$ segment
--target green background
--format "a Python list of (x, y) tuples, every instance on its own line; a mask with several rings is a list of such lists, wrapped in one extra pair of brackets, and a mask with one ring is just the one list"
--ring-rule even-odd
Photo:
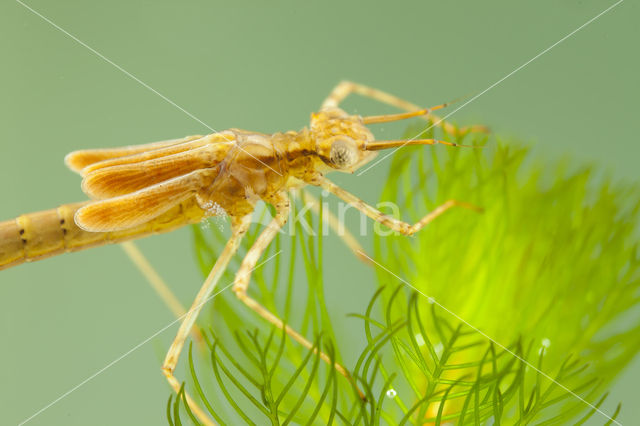
[[(375, 86), (425, 106), (479, 93), (614, 3), (590, 0), (519, 2), (508, 1), (408, 2), (209, 2), (125, 1), (97, 2), (32, 0), (27, 4), (218, 131), (232, 126), (267, 132), (301, 128), (335, 83), (345, 78)], [(0, 130), (0, 220), (82, 199), (78, 177), (64, 168), (62, 158), (73, 149), (127, 145), (208, 132), (206, 128), (15, 1), (0, 4)], [(172, 316), (121, 251), (113, 245), (0, 271), (0, 423), (16, 425), (171, 322)], [(638, 111), (638, 4), (627, 0), (452, 116), (454, 123), (486, 123), (495, 133), (532, 143), (539, 155), (554, 159), (563, 155), (598, 164), (620, 179), (638, 181), (638, 143), (632, 131)], [(164, 424), (163, 411), (169, 391), (159, 370), (160, 362), (178, 326), (173, 326), (33, 419), (29, 424)], [(341, 312), (361, 312), (374, 290), (373, 272), (353, 258), (332, 236), (326, 258), (328, 303)], [(186, 305), (190, 302), (201, 280), (193, 259), (190, 229), (140, 241), (142, 249)], [(639, 359), (617, 380), (606, 408), (609, 413), (617, 400), (624, 402), (620, 422), (630, 424), (640, 417), (636, 385), (640, 377)], [(388, 160), (361, 177), (342, 175), (333, 180), (373, 203), (387, 171)], [(391, 109), (357, 97), (345, 104), (351, 112), (382, 113)], [(397, 136), (400, 132), (389, 127), (378, 135)]]

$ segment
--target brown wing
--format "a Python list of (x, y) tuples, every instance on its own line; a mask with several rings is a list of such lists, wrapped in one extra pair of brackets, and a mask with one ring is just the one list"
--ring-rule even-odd
[(89, 232), (107, 232), (125, 230), (145, 223), (155, 218), (181, 202), (193, 196), (197, 190), (206, 185), (210, 185), (217, 175), (219, 168), (197, 170), (186, 175), (174, 178), (135, 192), (126, 195), (90, 203), (76, 212), (74, 220), (79, 227)]
[(79, 173), (86, 167), (92, 164), (115, 158), (125, 157), (170, 146), (192, 141), (203, 137), (199, 135), (194, 135), (183, 138), (145, 144), (140, 145), (101, 149), (81, 150), (69, 153), (65, 158), (65, 164), (73, 171)]
[(208, 135), (201, 138), (151, 150), (140, 152), (136, 154), (114, 158), (102, 161), (89, 165), (79, 172), (83, 176), (99, 169), (118, 165), (139, 163), (144, 161), (176, 154), (208, 145), (215, 145), (222, 149), (227, 149), (230, 142), (234, 141), (234, 136), (228, 133), (219, 133)]
[[(102, 162), (88, 167), (82, 183), (82, 189), (89, 197), (100, 199), (109, 198), (131, 193), (139, 190), (179, 176), (185, 175), (196, 170), (214, 167), (222, 160), (228, 146), (207, 144), (208, 145), (198, 147), (171, 155), (162, 156), (144, 161), (145, 153), (126, 158), (140, 157), (141, 161), (93, 168), (111, 160)], [(153, 151), (152, 153), (163, 151), (170, 152), (170, 148)]]

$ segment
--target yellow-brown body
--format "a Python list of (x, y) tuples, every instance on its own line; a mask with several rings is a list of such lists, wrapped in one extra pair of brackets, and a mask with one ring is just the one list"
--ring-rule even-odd
[[(385, 214), (329, 181), (323, 174), (332, 171), (353, 172), (371, 160), (379, 150), (410, 145), (453, 144), (432, 139), (376, 141), (366, 125), (394, 121), (421, 116), (445, 127), (449, 125), (431, 114), (431, 110), (446, 106), (423, 109), (389, 94), (350, 82), (339, 83), (323, 103), (320, 112), (312, 114), (310, 127), (297, 132), (265, 134), (235, 129), (213, 134), (123, 148), (77, 151), (67, 155), (66, 164), (83, 177), (82, 188), (92, 201), (65, 205), (55, 209), (21, 216), (16, 219), (0, 223), (0, 269), (26, 262), (109, 243), (121, 242), (155, 233), (166, 232), (213, 215), (225, 214), (231, 217), (232, 233), (184, 318), (164, 361), (162, 371), (172, 388), (179, 393), (184, 390), (174, 373), (182, 349), (203, 305), (213, 297), (212, 293), (250, 226), (250, 214), (259, 200), (273, 204), (275, 216), (255, 240), (242, 261), (234, 279), (232, 291), (243, 303), (304, 346), (316, 352), (357, 387), (356, 382), (345, 368), (249, 296), (247, 291), (252, 271), (258, 266), (257, 261), (287, 220), (290, 209), (286, 191), (309, 184), (318, 186), (350, 204), (374, 220), (404, 235), (413, 235), (452, 206), (474, 207), (451, 199), (412, 225)], [(351, 93), (358, 93), (409, 111), (404, 113), (364, 117), (348, 114), (339, 108), (340, 102)], [(186, 401), (200, 422), (208, 425), (215, 424), (185, 391)], [(363, 251), (354, 250), (360, 256), (372, 261)]]
[(74, 215), (79, 208), (85, 206), (89, 202), (82, 202), (63, 205), (57, 208), (23, 215), (15, 219), (0, 223), (0, 270), (24, 263), (38, 260), (64, 253), (73, 252), (106, 244), (117, 243), (154, 234), (168, 232), (190, 223), (197, 223), (203, 219), (205, 213), (192, 200), (180, 204), (151, 221), (133, 228), (120, 231), (106, 232), (92, 232), (86, 231), (77, 226), (74, 221)]
[[(186, 224), (196, 223), (209, 216), (225, 214), (233, 219), (243, 217), (252, 212), (257, 201), (261, 200), (271, 204), (286, 203), (285, 191), (308, 184), (319, 185), (323, 175), (332, 170), (352, 172), (371, 160), (378, 150), (411, 144), (445, 143), (430, 139), (399, 141), (376, 141), (366, 125), (430, 114), (429, 108), (396, 115), (362, 117), (348, 114), (335, 105), (348, 93), (345, 88), (388, 101), (390, 97), (367, 88), (345, 83), (338, 86), (325, 102), (321, 111), (311, 115), (310, 127), (297, 131), (269, 134), (232, 129), (213, 134), (113, 149), (97, 149), (72, 152), (65, 159), (68, 166), (83, 177), (82, 189), (92, 200), (81, 203), (69, 204), (50, 210), (23, 215), (13, 220), (0, 222), (0, 270), (22, 263), (110, 243), (117, 243), (175, 229)], [(386, 216), (371, 213), (385, 223), (390, 222)], [(400, 107), (409, 109), (413, 106), (397, 103)]]
[(83, 190), (95, 200), (63, 205), (54, 209), (23, 215), (13, 220), (0, 222), (0, 270), (23, 263), (106, 244), (117, 243), (158, 233), (168, 232), (185, 225), (199, 222), (209, 216), (226, 214), (233, 218), (250, 214), (259, 200), (274, 204), (282, 192), (312, 182), (316, 176), (329, 169), (330, 152), (317, 141), (331, 141), (333, 137), (348, 135), (363, 141), (372, 139), (372, 134), (352, 117), (338, 109), (312, 115), (312, 128), (283, 133), (265, 134), (236, 129), (205, 136), (192, 136), (182, 139), (117, 149), (78, 151), (70, 154), (66, 160), (68, 166), (83, 176)]

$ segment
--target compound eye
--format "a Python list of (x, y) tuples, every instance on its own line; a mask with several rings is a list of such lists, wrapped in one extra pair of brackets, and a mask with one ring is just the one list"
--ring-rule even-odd
[(331, 146), (330, 155), (330, 159), (333, 165), (338, 168), (347, 168), (358, 162), (358, 151), (353, 140), (342, 138), (334, 140)]

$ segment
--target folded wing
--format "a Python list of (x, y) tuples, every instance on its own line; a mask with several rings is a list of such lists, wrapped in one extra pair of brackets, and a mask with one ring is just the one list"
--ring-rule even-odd
[(178, 204), (194, 196), (197, 191), (212, 183), (220, 169), (220, 163), (228, 150), (234, 144), (234, 135), (231, 131), (204, 136), (190, 136), (185, 138), (142, 145), (119, 148), (78, 151), (70, 153), (65, 159), (68, 166), (83, 176), (82, 188), (85, 193), (96, 200), (79, 210), (75, 216), (75, 222), (83, 229), (94, 232), (106, 232), (124, 230), (143, 224), (154, 219)]
[(76, 212), (74, 220), (79, 227), (89, 232), (107, 232), (125, 230), (142, 224), (154, 219), (171, 208), (193, 196), (201, 188), (206, 185), (210, 185), (218, 174), (219, 168), (198, 170), (154, 185), (128, 194), (103, 200), (95, 201), (83, 207)]
[(203, 137), (199, 135), (194, 135), (183, 138), (138, 145), (113, 148), (84, 150), (80, 150), (69, 153), (65, 158), (65, 163), (73, 172), (81, 173), (83, 169), (90, 165), (107, 160), (129, 156), (158, 149), (180, 144), (185, 142), (189, 142)]
[[(197, 170), (215, 167), (222, 159), (227, 151), (219, 145), (209, 144), (173, 154), (145, 160), (143, 154), (132, 156), (127, 158), (139, 157), (142, 161), (124, 163), (102, 167), (96, 167), (106, 162), (98, 163), (88, 167), (89, 171), (85, 173), (81, 188), (86, 194), (95, 199), (105, 199), (131, 193)], [(163, 149), (157, 151), (169, 151)]]

